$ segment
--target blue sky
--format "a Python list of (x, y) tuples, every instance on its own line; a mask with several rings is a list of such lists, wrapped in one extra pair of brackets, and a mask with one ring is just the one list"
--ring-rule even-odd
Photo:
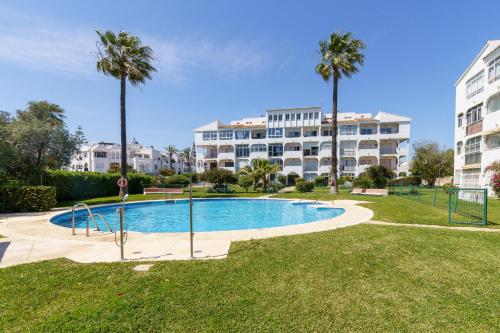
[(162, 147), (172, 144), (182, 147), (192, 144), (194, 128), (216, 119), (223, 121), (261, 115), (269, 108), (319, 105), (328, 113), (331, 109), (331, 89), (313, 72), (318, 59), (318, 41), (335, 31), (350, 31), (367, 44), (365, 66), (351, 79), (341, 81), (339, 102), (341, 111), (370, 112), (384, 111), (412, 117), (412, 141), (428, 139), (450, 147), (453, 142), (454, 83), (488, 39), (500, 39), (500, 26), (491, 13), (498, 11), (498, 0), (485, 0), (476, 5), (463, 1), (315, 1), (182, 1), (129, 1), (69, 1), (3, 1), (0, 10), (0, 109), (11, 112), (24, 107), (28, 101), (45, 99), (60, 105), (66, 110), (68, 125), (71, 131), (81, 124), (89, 140), (119, 142), (119, 81), (95, 72), (95, 29), (118, 31), (122, 29), (140, 36), (155, 52), (157, 72), (152, 80), (142, 87), (128, 89), (127, 103), (129, 140), (134, 137), (144, 144)]

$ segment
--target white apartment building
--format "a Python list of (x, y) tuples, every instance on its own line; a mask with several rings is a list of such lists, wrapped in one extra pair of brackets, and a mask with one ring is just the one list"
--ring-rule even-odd
[[(302, 108), (268, 110), (265, 116), (243, 119), (225, 124), (217, 120), (195, 129), (195, 144), (197, 148), (197, 172), (217, 167), (237, 171), (255, 159), (260, 158), (268, 159), (280, 166), (280, 174), (286, 175), (288, 184), (293, 184), (296, 177), (302, 177), (309, 181), (318, 176), (330, 174), (331, 164), (331, 115), (324, 114), (319, 106)], [(339, 132), (338, 139), (339, 176), (356, 176), (371, 165), (380, 164), (389, 168), (399, 175), (408, 175), (408, 164), (410, 129), (411, 118), (380, 112), (373, 116), (369, 113), (338, 113)]]
[[(106, 172), (113, 165), (120, 165), (121, 145), (113, 143), (99, 142), (101, 143), (90, 143), (81, 147), (80, 152), (74, 155), (71, 161), (69, 169), (75, 171), (83, 171)], [(163, 154), (152, 146), (145, 146), (141, 144), (134, 138), (131, 143), (127, 144), (128, 162), (131, 168), (138, 171), (151, 174), (158, 174), (162, 168), (170, 168), (168, 157)], [(186, 171), (187, 167), (183, 161), (179, 161), (175, 155), (172, 160), (172, 167), (179, 173)]]
[(500, 40), (493, 40), (487, 42), (471, 64), (456, 82), (456, 107), (454, 120), (455, 124), (455, 140), (454, 181), (457, 186), (467, 188), (488, 187), (491, 176), (489, 172), (485, 172), (485, 168), (493, 162), (500, 160)]

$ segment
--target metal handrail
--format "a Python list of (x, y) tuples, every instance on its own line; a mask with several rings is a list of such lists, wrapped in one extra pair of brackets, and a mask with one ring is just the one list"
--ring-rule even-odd
[(87, 218), (86, 223), (86, 235), (88, 238), (90, 234), (89, 225), (89, 220), (92, 219), (96, 228), (96, 230), (100, 231), (100, 228), (97, 222), (95, 216), (99, 217), (109, 230), (111, 232), (113, 231), (112, 230), (109, 224), (104, 218), (101, 214), (95, 214), (91, 211), (89, 206), (87, 204), (79, 202), (75, 204), (72, 208), (72, 235), (76, 235), (75, 224), (75, 212), (76, 208), (81, 207), (82, 207), (86, 209), (89, 215)]

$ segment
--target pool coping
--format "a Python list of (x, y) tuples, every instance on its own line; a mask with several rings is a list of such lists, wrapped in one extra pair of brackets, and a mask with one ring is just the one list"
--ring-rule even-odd
[[(119, 249), (114, 243), (114, 234), (92, 230), (89, 237), (85, 237), (85, 229), (77, 229), (77, 235), (71, 236), (71, 228), (56, 225), (50, 221), (53, 217), (70, 212), (72, 208), (66, 208), (43, 213), (25, 214), (8, 214), (0, 216), (0, 234), (9, 238), (0, 240), (1, 243), (10, 242), (11, 247), (18, 247), (12, 251), (9, 247), (0, 258), (0, 267), (9, 266), (13, 264), (64, 257), (79, 262), (100, 262), (119, 261)], [(226, 258), (231, 242), (301, 234), (331, 230), (354, 225), (368, 221), (373, 217), (373, 213), (370, 209), (356, 205), (361, 201), (347, 200), (339, 200), (329, 201), (263, 197), (259, 198), (243, 198), (193, 198), (193, 200), (276, 200), (300, 202), (320, 203), (335, 208), (343, 208), (345, 213), (332, 218), (316, 221), (277, 227), (220, 231), (206, 231), (194, 233), (195, 250), (195, 258)], [(127, 259), (140, 261), (149, 260), (178, 260), (191, 259), (189, 253), (189, 232), (157, 232), (147, 233), (130, 231), (128, 241), (125, 247)], [(134, 201), (129, 203), (165, 202), (165, 199)], [(117, 202), (89, 206), (93, 208), (112, 206), (116, 206)], [(185, 198), (172, 200), (185, 202)], [(168, 253), (163, 250), (170, 249)]]

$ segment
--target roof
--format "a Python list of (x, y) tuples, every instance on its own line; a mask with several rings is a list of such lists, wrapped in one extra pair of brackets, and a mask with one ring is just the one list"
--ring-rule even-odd
[(216, 120), (204, 125), (199, 127), (194, 130), (197, 131), (207, 131), (216, 130), (220, 127), (225, 125), (221, 122), (222, 121)]
[(266, 111), (281, 111), (298, 110), (302, 110), (317, 109), (321, 109), (321, 107), (319, 106), (311, 106), (309, 107), (304, 107), (286, 108), (281, 108), (269, 109)]
[(487, 57), (497, 49), (500, 47), (500, 40), (488, 40), (478, 54), (476, 56), (473, 61), (472, 61), (464, 72), (458, 79), (455, 83), (455, 86), (459, 84), (459, 83), (466, 75), (470, 70), (475, 63), (480, 59), (482, 54), (484, 54), (483, 59)]
[(375, 117), (373, 118), (380, 121), (381, 122), (396, 122), (411, 121), (411, 118), (397, 115), (380, 111), (379, 111)]

